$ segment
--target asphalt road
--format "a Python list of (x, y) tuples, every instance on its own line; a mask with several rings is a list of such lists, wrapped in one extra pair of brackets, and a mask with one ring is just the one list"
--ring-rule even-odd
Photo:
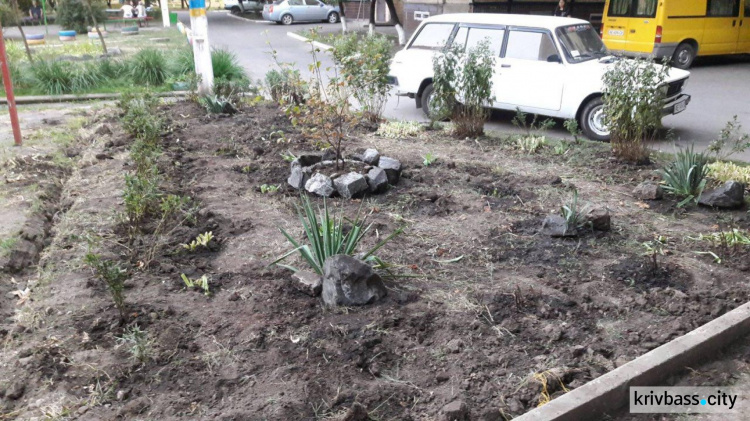
[[(673, 131), (676, 142), (681, 145), (695, 144), (697, 149), (703, 149), (710, 143), (733, 115), (737, 115), (746, 133), (750, 133), (750, 56), (735, 56), (733, 57), (698, 60), (691, 70), (691, 76), (685, 92), (692, 95), (692, 101), (685, 111), (677, 115), (665, 117), (662, 124)], [(286, 26), (260, 21), (251, 21), (231, 16), (226, 13), (211, 11), (209, 15), (209, 41), (212, 47), (229, 49), (234, 52), (254, 80), (263, 78), (266, 72), (275, 67), (270, 51), (275, 49), (281, 62), (295, 62), (303, 75), (307, 74), (309, 65), (312, 61), (308, 44), (287, 36), (287, 32), (299, 32), (309, 28), (320, 27), (320, 32), (333, 32), (340, 29), (340, 25), (324, 24), (296, 24)], [(412, 120), (424, 120), (424, 116), (411, 99), (391, 97), (387, 105), (385, 116), (389, 118)], [(516, 131), (511, 123), (512, 113), (495, 112), (487, 126), (489, 130)], [(568, 136), (560, 121), (551, 134), (559, 136)], [(656, 147), (668, 151), (675, 150), (672, 142), (663, 142)], [(750, 161), (750, 150), (733, 158)], [(181, 21), (189, 25), (189, 18), (186, 12), (180, 12)], [(320, 57), (324, 68), (332, 64), (328, 57)], [(393, 28), (377, 28), (385, 32)], [(362, 25), (361, 21), (352, 25)]]

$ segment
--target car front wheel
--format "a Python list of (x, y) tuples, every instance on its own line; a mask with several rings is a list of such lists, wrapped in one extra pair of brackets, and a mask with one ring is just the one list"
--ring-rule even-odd
[(282, 16), (281, 21), (282, 24), (286, 25), (290, 25), (292, 24), (294, 20), (292, 16), (289, 14), (285, 14), (287, 15)]
[(334, 24), (338, 22), (339, 20), (339, 14), (335, 12), (331, 12), (328, 16), (328, 22)]
[(587, 102), (582, 111), (580, 116), (579, 123), (583, 132), (589, 139), (601, 141), (610, 141), (610, 130), (608, 129), (604, 115), (604, 107), (602, 97), (596, 97)]
[(434, 92), (434, 87), (431, 83), (425, 87), (421, 95), (421, 107), (424, 114), (429, 118), (431, 117), (431, 105), (432, 99)]

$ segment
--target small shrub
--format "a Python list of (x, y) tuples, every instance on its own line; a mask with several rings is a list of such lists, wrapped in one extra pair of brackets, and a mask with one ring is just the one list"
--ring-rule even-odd
[[(296, 272), (300, 269), (278, 263), (298, 252), (305, 261), (317, 274), (322, 275), (325, 262), (329, 257), (339, 254), (353, 255), (365, 235), (370, 231), (372, 224), (365, 226), (367, 217), (360, 219), (359, 211), (353, 220), (347, 220), (348, 224), (346, 232), (343, 211), (337, 218), (330, 215), (325, 199), (322, 209), (318, 208), (319, 218), (315, 216), (315, 211), (307, 196), (302, 196), (302, 207), (298, 210), (301, 222), (303, 226), (308, 244), (301, 244), (282, 228), (278, 228), (294, 248), (272, 263), (292, 270)], [(380, 265), (383, 263), (373, 254), (390, 240), (402, 232), (402, 229), (398, 229), (381, 241), (375, 246), (362, 255), (361, 259), (368, 261), (374, 261)]]
[(161, 193), (158, 186), (160, 179), (158, 170), (155, 166), (150, 168), (142, 173), (133, 175), (125, 175), (126, 185), (123, 194), (125, 205), (126, 215), (132, 227), (137, 230), (146, 216), (152, 214), (158, 209)]
[(337, 38), (333, 45), (333, 57), (335, 62), (340, 68), (343, 79), (360, 106), (364, 116), (368, 121), (380, 121), (386, 103), (389, 90), (388, 79), (392, 43), (386, 36), (376, 35), (363, 38), (354, 33)]
[(59, 95), (71, 92), (73, 88), (73, 73), (71, 72), (70, 63), (64, 62), (36, 60), (31, 66), (31, 70), (34, 83), (40, 90), (49, 95)]
[(517, 138), (517, 144), (520, 149), (525, 152), (529, 154), (533, 154), (546, 145), (547, 141), (545, 136), (524, 136)]
[(570, 230), (574, 231), (585, 227), (588, 223), (585, 215), (588, 210), (588, 206), (579, 207), (578, 198), (578, 193), (576, 190), (572, 199), (569, 203), (565, 204), (561, 207), (561, 216), (566, 220), (566, 231)]
[(555, 155), (564, 155), (569, 151), (570, 147), (568, 143), (564, 141), (559, 141), (554, 147), (554, 151)]
[(209, 113), (216, 114), (233, 114), (237, 112), (236, 108), (234, 106), (228, 99), (214, 95), (208, 95), (199, 98), (199, 102)]
[(214, 238), (212, 232), (209, 231), (199, 235), (192, 241), (188, 244), (181, 244), (181, 246), (191, 252), (195, 251), (199, 247), (208, 247), (208, 243)]
[[(236, 57), (233, 52), (221, 49), (211, 51), (212, 66), (215, 80), (234, 81), (240, 81), (247, 82), (248, 78), (244, 69), (238, 62)], [(191, 61), (191, 71), (193, 66)]]
[(579, 143), (579, 137), (582, 133), (579, 127), (578, 121), (575, 119), (566, 119), (563, 124), (564, 128), (573, 136), (575, 144)]
[(405, 138), (418, 136), (424, 129), (424, 127), (422, 123), (415, 121), (388, 121), (380, 124), (376, 133), (378, 135), (382, 137), (393, 139)]
[(206, 296), (210, 296), (209, 279), (207, 275), (203, 275), (201, 278), (194, 280), (191, 279), (184, 274), (181, 274), (181, 278), (185, 284), (187, 288), (198, 288), (202, 290)]
[(434, 89), (433, 100), (436, 115), (429, 117), (434, 121), (443, 119), (449, 115), (454, 125), (453, 134), (459, 138), (479, 136), (483, 134), (484, 124), (490, 112), (484, 107), (491, 105), (492, 99), (492, 79), (494, 72), (494, 58), (491, 53), (487, 42), (483, 41), (465, 53), (457, 49), (450, 49), (443, 54), (436, 54), (433, 60), (434, 77), (433, 82)]
[(743, 183), (746, 186), (750, 186), (750, 166), (742, 166), (729, 162), (715, 162), (707, 165), (707, 176), (713, 179), (723, 183), (731, 180)]
[(121, 320), (125, 320), (125, 308), (124, 281), (128, 277), (127, 272), (115, 263), (109, 260), (104, 260), (98, 254), (88, 253), (84, 260), (87, 265), (93, 269), (96, 277), (105, 282), (112, 299), (120, 315)]
[(516, 114), (512, 120), (512, 124), (518, 128), (524, 130), (526, 137), (531, 137), (535, 134), (547, 131), (555, 125), (554, 120), (548, 118), (540, 122), (538, 120), (538, 115), (534, 114), (530, 124), (528, 120), (528, 113), (521, 111), (520, 108), (516, 108)]
[(647, 257), (652, 267), (652, 271), (655, 271), (659, 269), (658, 258), (659, 256), (663, 256), (667, 254), (666, 246), (669, 240), (665, 237), (660, 235), (653, 240), (642, 243), (642, 247), (645, 249), (643, 255)]
[(119, 106), (124, 112), (121, 120), (123, 128), (134, 137), (144, 139), (148, 144), (155, 145), (161, 134), (163, 124), (163, 120), (155, 112), (156, 107), (159, 103), (159, 99), (150, 94), (124, 94), (119, 101)]
[[(56, 23), (62, 26), (63, 29), (70, 30), (74, 30), (78, 33), (83, 34), (87, 33), (89, 27), (93, 27), (94, 23), (89, 12), (88, 8), (84, 5), (83, 0), (60, 0), (56, 16)], [(95, 17), (97, 22), (105, 22), (107, 18), (105, 11), (104, 3), (91, 1), (90, 4), (92, 13)]]
[(436, 155), (435, 157), (431, 152), (428, 152), (423, 158), (423, 165), (425, 166), (429, 166), (434, 163), (437, 159)]
[(149, 336), (147, 332), (140, 329), (141, 328), (137, 325), (126, 329), (122, 337), (117, 337), (117, 342), (122, 346), (126, 346), (133, 360), (142, 363), (146, 363), (151, 359), (153, 350), (153, 341)]
[(743, 152), (750, 147), (750, 134), (741, 134), (742, 125), (737, 121), (737, 115), (734, 115), (732, 120), (726, 123), (725, 127), (720, 132), (719, 139), (713, 140), (707, 149), (707, 153), (712, 154), (718, 160), (725, 160), (734, 154)]
[(660, 171), (665, 184), (664, 189), (680, 197), (685, 198), (677, 207), (681, 207), (693, 200), (697, 201), (705, 187), (707, 181), (706, 176), (708, 171), (707, 158), (701, 153), (695, 153), (692, 144), (691, 147), (680, 151), (675, 155), (675, 160), (666, 167)]
[(647, 142), (652, 140), (661, 124), (661, 110), (664, 98), (665, 88), (664, 84), (669, 70), (668, 66), (660, 66), (649, 60), (638, 60), (625, 59), (616, 61), (604, 74), (604, 94), (603, 99), (606, 124), (610, 131), (612, 149), (615, 156), (628, 161), (638, 163), (648, 162), (649, 156)]
[(305, 98), (306, 84), (301, 77), (299, 71), (288, 66), (284, 66), (277, 70), (273, 69), (267, 72), (265, 76), (265, 86), (274, 102), (284, 103), (299, 104), (303, 103)]
[(130, 68), (130, 73), (131, 77), (135, 83), (150, 86), (160, 86), (164, 84), (168, 75), (167, 62), (163, 53), (158, 49), (148, 48), (138, 51), (135, 55), (132, 60)]

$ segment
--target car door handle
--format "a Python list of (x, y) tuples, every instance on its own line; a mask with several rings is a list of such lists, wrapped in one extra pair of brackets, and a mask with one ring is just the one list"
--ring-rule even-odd
[(512, 66), (509, 64), (501, 64), (501, 68), (509, 68)]
[(736, 20), (733, 20), (733, 22), (732, 26), (735, 27), (736, 25)]

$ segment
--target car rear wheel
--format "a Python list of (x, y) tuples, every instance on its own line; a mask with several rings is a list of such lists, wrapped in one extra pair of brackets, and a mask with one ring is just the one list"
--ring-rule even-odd
[(241, 12), (240, 8), (236, 6), (235, 6), (231, 8), (230, 12), (234, 15), (239, 15)]
[(339, 14), (336, 12), (331, 12), (328, 16), (328, 22), (334, 24), (338, 22), (339, 20)]
[(281, 23), (285, 25), (290, 25), (292, 24), (294, 20), (292, 16), (290, 14), (286, 14), (281, 17)]
[(588, 101), (581, 112), (579, 123), (584, 133), (589, 139), (601, 141), (610, 141), (610, 132), (606, 124), (604, 113), (603, 101), (601, 97), (597, 97)]
[(690, 44), (686, 43), (681, 43), (676, 49), (673, 55), (672, 60), (672, 65), (677, 68), (686, 70), (690, 68), (696, 56), (696, 51), (694, 47)]
[(432, 83), (425, 87), (421, 95), (421, 107), (424, 114), (429, 118), (431, 118), (431, 104), (434, 92), (434, 88)]

